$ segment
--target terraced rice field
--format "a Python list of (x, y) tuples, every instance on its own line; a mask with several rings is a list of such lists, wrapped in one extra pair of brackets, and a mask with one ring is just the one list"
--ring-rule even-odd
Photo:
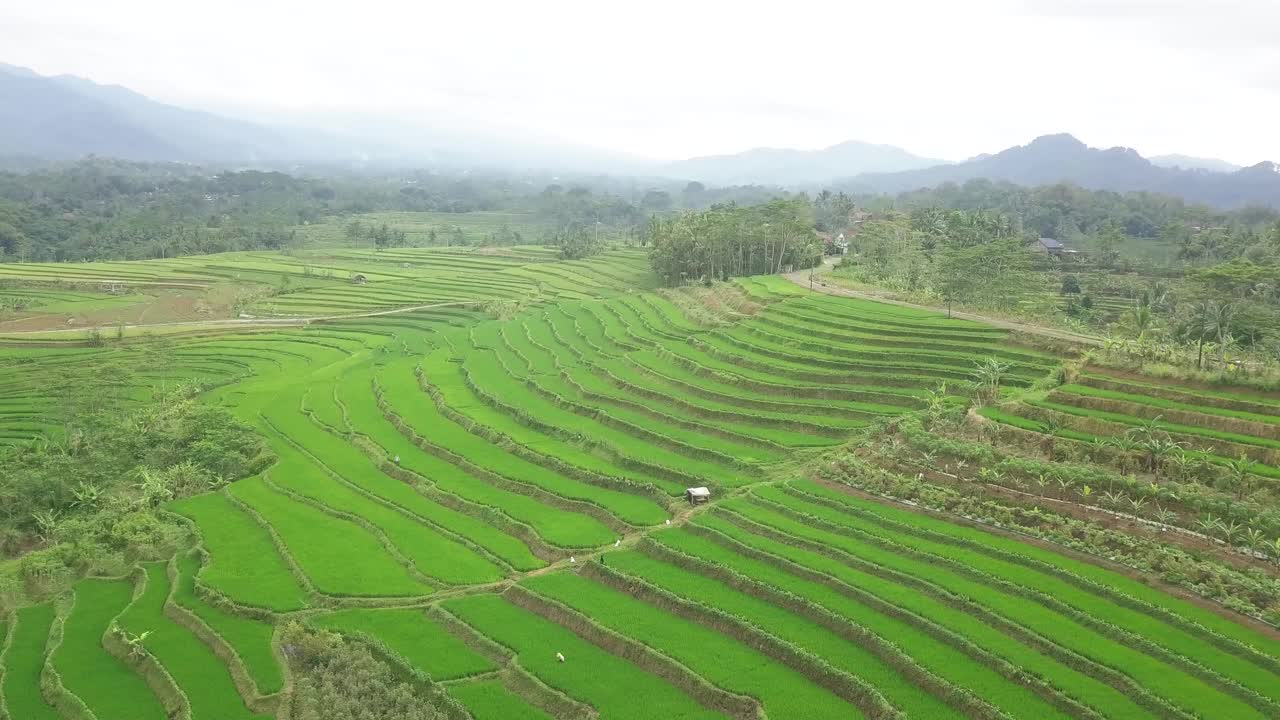
[[(1073, 556), (853, 495), (846, 488), (797, 479), (798, 471), (877, 421), (918, 410), (940, 385), (968, 379), (975, 361), (995, 356), (1009, 366), (1006, 394), (1026, 389), (1057, 366), (1058, 358), (1012, 344), (1001, 330), (917, 310), (808, 294), (776, 278), (742, 279), (733, 291), (750, 311), (720, 313), (707, 325), (690, 320), (685, 297), (643, 292), (643, 257), (627, 251), (573, 264), (494, 255), (491, 268), (452, 271), (455, 282), (396, 276), (416, 261), (454, 263), (453, 253), (404, 251), (334, 253), (333, 263), (377, 263), (366, 294), (318, 287), (286, 296), (298, 312), (411, 305), (425, 298), (522, 298), (518, 311), (506, 319), (444, 308), (254, 332), (196, 334), (175, 339), (176, 366), (185, 377), (208, 371), (219, 383), (204, 396), (257, 426), (279, 459), (264, 474), (168, 506), (192, 527), (199, 547), (122, 579), (85, 579), (70, 599), (10, 614), (1, 688), (11, 717), (65, 717), (80, 702), (101, 717), (270, 717), (289, 686), (275, 638), (278, 625), (290, 618), (373, 642), (388, 656), (433, 678), (477, 720), (520, 718), (1272, 718), (1280, 716), (1280, 641), (1207, 609)], [(1271, 401), (1088, 374), (1042, 399), (987, 411), (990, 419), (1031, 424), (1046, 410), (1122, 428), (1158, 410), (1173, 433), (1200, 441), (1202, 453), (1225, 459), (1243, 446), (1269, 466)], [(132, 351), (128, 343), (103, 349), (21, 349), (40, 372)], [(145, 637), (147, 663), (123, 655), (112, 628)], [(709, 486), (715, 501), (691, 510), (681, 496), (689, 486)], [(37, 681), (46, 662), (57, 681), (42, 693)], [(178, 692), (156, 693), (157, 668)]]
[(1055, 424), (1059, 435), (1069, 441), (1089, 443), (1122, 437), (1148, 428), (1167, 434), (1169, 439), (1180, 444), (1189, 455), (1221, 466), (1244, 457), (1254, 474), (1280, 480), (1280, 396), (1245, 388), (1188, 386), (1133, 377), (1102, 368), (1087, 368), (1075, 382), (1057, 387), (1045, 395), (1028, 398), (1021, 402), (984, 409), (982, 414), (1000, 423), (1035, 432), (1044, 432)]

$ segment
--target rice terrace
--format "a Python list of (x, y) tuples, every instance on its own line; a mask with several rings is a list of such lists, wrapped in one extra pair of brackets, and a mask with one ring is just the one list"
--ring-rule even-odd
[[(80, 441), (64, 411), (123, 406), (137, 433), (175, 433), (170, 413), (221, 409), (258, 439), (229, 477), (170, 468), (137, 477), (129, 501), (156, 508), (170, 529), (119, 516), (113, 558), (81, 566), (34, 554), (7, 562), (0, 695), (8, 718), (291, 718), (293, 693), (312, 679), (315, 632), (357, 641), (448, 717), (499, 720), (522, 718), (1280, 718), (1280, 635), (1276, 631), (1275, 511), (1280, 465), (1280, 393), (1142, 377), (1101, 362), (1106, 352), (917, 308), (843, 296), (825, 275), (756, 273), (721, 282), (665, 288), (649, 249), (621, 246), (571, 262), (549, 247), (526, 246), (232, 253), (130, 262), (0, 264), (6, 291), (61, 319), (87, 303), (95, 313), (259, 283), (289, 291), (239, 298), (223, 319), (176, 316), (85, 325), (0, 328), (0, 437), (16, 456)], [(65, 548), (71, 512), (38, 516), (40, 544)], [(1235, 476), (1243, 488), (1198, 483), (1191, 465)], [(1238, 529), (1223, 537), (1200, 521), (1206, 510)], [(710, 502), (691, 504), (687, 489), (708, 488)], [(107, 502), (81, 487), (78, 503)]]

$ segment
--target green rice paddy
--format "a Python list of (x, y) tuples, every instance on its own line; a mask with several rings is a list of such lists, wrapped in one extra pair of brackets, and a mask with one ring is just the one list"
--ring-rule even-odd
[[(279, 290), (258, 300), (249, 314), (319, 318), (304, 326), (177, 328), (169, 366), (144, 363), (146, 342), (129, 337), (94, 348), (75, 336), (1, 337), (0, 379), (0, 442), (26, 442), (57, 427), (58, 406), (43, 390), (56, 378), (116, 361), (146, 369), (120, 392), (124, 403), (147, 398), (157, 384), (202, 378), (211, 388), (202, 396), (259, 429), (277, 459), (263, 473), (165, 507), (192, 527), (191, 547), (122, 579), (85, 579), (66, 597), (8, 614), (0, 695), (11, 718), (55, 719), (80, 702), (99, 718), (163, 718), (175, 701), (157, 694), (106, 633), (145, 634), (146, 656), (172, 680), (192, 718), (252, 718), (290, 687), (276, 628), (293, 620), (376, 644), (382, 657), (426, 674), (477, 720), (708, 718), (1280, 718), (1280, 641), (1224, 615), (1079, 558), (796, 479), (798, 470), (882, 420), (917, 410), (940, 384), (969, 378), (975, 362), (994, 356), (1009, 364), (1008, 388), (1027, 388), (1057, 367), (1058, 358), (1010, 343), (1005, 331), (920, 310), (809, 293), (779, 278), (745, 278), (716, 291), (750, 299), (750, 313), (688, 312), (697, 295), (658, 295), (644, 252), (622, 248), (585, 261), (559, 262), (547, 248), (330, 249), (340, 227), (313, 226), (316, 249), (294, 256), (254, 253), (129, 263), (0, 265), (0, 280), (39, 285), (43, 303), (90, 302), (100, 286), (263, 284)], [(1091, 371), (1049, 395), (983, 409), (990, 421), (1042, 432), (1047, 412), (1062, 418), (1061, 438), (1085, 440), (1124, 432), (1153, 418), (1196, 453), (1223, 462), (1246, 450), (1259, 468), (1271, 468), (1280, 443), (1280, 401), (1236, 391), (1140, 381)], [(384, 217), (416, 238), (447, 218)], [(694, 485), (712, 489), (712, 506), (689, 512), (682, 493)], [(471, 218), (465, 232), (489, 232), (512, 218)]]

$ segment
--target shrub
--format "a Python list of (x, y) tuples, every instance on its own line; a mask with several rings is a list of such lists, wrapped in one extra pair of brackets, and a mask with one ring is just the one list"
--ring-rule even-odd
[(311, 630), (292, 622), (282, 633), (282, 648), (296, 679), (291, 699), (291, 717), (295, 720), (365, 720), (371, 718), (396, 718), (400, 720), (440, 720), (451, 716), (445, 710), (449, 702), (421, 678), (419, 683), (405, 682), (394, 668), (376, 657), (363, 645), (346, 641), (337, 633)]

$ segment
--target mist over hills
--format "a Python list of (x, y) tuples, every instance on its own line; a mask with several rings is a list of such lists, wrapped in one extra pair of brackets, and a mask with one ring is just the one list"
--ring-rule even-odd
[(94, 154), (148, 161), (211, 162), (281, 162), (308, 157), (307, 138), (246, 122), (159, 103), (120, 86), (101, 85), (73, 76), (44, 77), (26, 69), (0, 64), (0, 154), (63, 160)]
[(1280, 207), (1280, 170), (1270, 161), (1243, 168), (1218, 160), (1172, 154), (1146, 159), (1130, 148), (1092, 149), (1069, 134), (1045, 135), (1029, 143), (956, 163), (920, 157), (898, 147), (851, 141), (819, 150), (760, 148), (738, 153), (659, 163), (554, 139), (534, 137), (519, 129), (490, 126), (443, 114), (427, 119), (379, 116), (359, 113), (302, 115), (281, 121), (256, 122), (160, 103), (124, 87), (100, 84), (76, 76), (43, 76), (25, 68), (0, 64), (0, 155), (12, 167), (23, 167), (34, 161), (64, 161), (92, 154), (135, 160), (281, 169), (309, 166), (567, 171), (695, 181), (717, 186), (759, 185), (811, 190), (827, 187), (867, 193), (893, 193), (981, 178), (1030, 186), (1068, 182), (1093, 190), (1158, 192), (1221, 208), (1261, 205)]
[(758, 148), (734, 154), (697, 157), (664, 165), (658, 171), (663, 175), (718, 185), (735, 185), (752, 184), (794, 186), (820, 185), (855, 174), (878, 172), (892, 172), (924, 168), (943, 164), (947, 161), (920, 157), (895, 146), (849, 141), (825, 149), (810, 151), (773, 148)]
[(462, 118), (386, 118), (357, 113), (304, 114), (282, 122), (253, 122), (161, 103), (121, 86), (100, 84), (75, 76), (42, 76), (26, 68), (0, 63), (0, 157), (48, 160), (69, 160), (92, 154), (142, 161), (162, 161), (285, 169), (300, 165), (473, 168), (590, 170), (600, 172), (635, 172), (646, 164), (625, 155), (483, 127)]
[(1241, 169), (1241, 166), (1220, 159), (1197, 157), (1180, 154), (1166, 154), (1148, 158), (1153, 164), (1162, 167), (1176, 167), (1186, 169), (1199, 169), (1214, 172), (1234, 172)]
[(983, 155), (961, 163), (893, 173), (863, 173), (836, 184), (843, 189), (863, 192), (894, 193), (981, 178), (1030, 186), (1069, 182), (1088, 189), (1121, 192), (1145, 191), (1173, 195), (1189, 201), (1221, 208), (1236, 208), (1248, 205), (1267, 205), (1280, 208), (1280, 166), (1268, 161), (1230, 172), (1159, 166), (1130, 148), (1117, 147), (1106, 149), (1091, 148), (1069, 134), (1040, 136), (1027, 145), (1013, 147), (991, 155)]

